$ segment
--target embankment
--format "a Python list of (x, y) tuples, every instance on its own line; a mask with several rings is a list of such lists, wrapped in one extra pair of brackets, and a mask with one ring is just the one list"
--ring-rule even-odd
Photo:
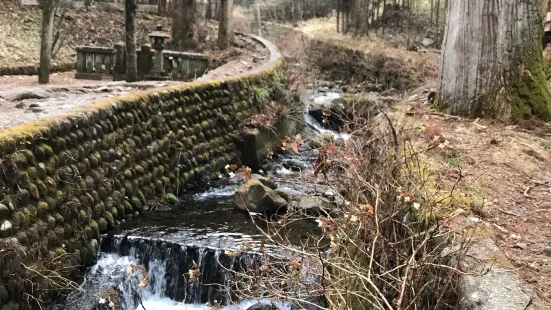
[(27, 123), (0, 131), (0, 271), (0, 292), (0, 309), (10, 301), (23, 304), (23, 294), (28, 293), (37, 298), (45, 297), (47, 292), (56, 288), (57, 282), (45, 279), (55, 271), (58, 275), (69, 275), (72, 269), (66, 267), (90, 264), (96, 255), (100, 234), (115, 226), (120, 221), (129, 220), (138, 215), (152, 201), (165, 199), (192, 185), (200, 184), (217, 175), (224, 166), (235, 161), (238, 155), (235, 145), (235, 137), (244, 120), (253, 114), (261, 111), (271, 96), (258, 96), (258, 89), (270, 90), (279, 77), (278, 70), (282, 60), (275, 45), (256, 37), (270, 52), (270, 60), (253, 71), (221, 80), (214, 80), (155, 89), (99, 101), (64, 115)]

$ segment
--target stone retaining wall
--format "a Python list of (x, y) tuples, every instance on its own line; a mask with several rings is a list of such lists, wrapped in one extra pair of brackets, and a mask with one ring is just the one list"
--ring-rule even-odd
[(4, 286), (10, 295), (7, 299), (0, 296), (0, 309), (6, 300), (18, 300), (21, 293), (19, 265), (10, 267), (4, 255), (12, 248), (19, 249), (17, 258), (30, 266), (51, 261), (63, 254), (73, 254), (77, 263), (91, 264), (97, 250), (99, 236), (124, 219), (129, 220), (138, 215), (152, 199), (160, 199), (170, 193), (178, 194), (186, 185), (204, 181), (217, 175), (224, 166), (237, 158), (234, 137), (242, 122), (253, 113), (261, 111), (269, 97), (258, 95), (258, 89), (269, 89), (278, 76), (277, 69), (281, 62), (281, 56), (273, 44), (255, 37), (271, 51), (270, 61), (255, 70), (228, 79), (185, 84), (147, 91), (100, 101), (66, 115), (24, 124), (0, 131), (0, 214), (0, 292)]

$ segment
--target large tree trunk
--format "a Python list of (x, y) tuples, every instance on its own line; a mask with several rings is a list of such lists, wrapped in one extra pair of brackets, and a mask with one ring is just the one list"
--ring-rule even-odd
[(260, 5), (260, 0), (255, 0), (255, 4), (254, 2), (256, 13), (256, 20), (258, 28), (258, 35), (261, 36), (262, 36), (262, 23)]
[(39, 72), (38, 71), (39, 79), (39, 83), (44, 84), (49, 83), (50, 68), (51, 62), (52, 40), (53, 33), (54, 15), (54, 9), (55, 5), (54, 0), (44, 0), (40, 2), (42, 10), (42, 18), (41, 41), (40, 57)]
[(137, 7), (136, 0), (125, 0), (125, 27), (126, 33), (125, 37), (126, 51), (126, 82), (133, 82), (137, 80), (137, 67), (136, 44), (136, 11)]
[(232, 21), (233, 9), (233, 0), (221, 0), (221, 7), (219, 28), (218, 37), (218, 47), (221, 49), (225, 49), (229, 47), (233, 41)]
[(471, 116), (483, 116), (517, 120), (534, 116), (547, 120), (551, 120), (551, 94), (546, 82), (543, 65), (541, 38), (542, 34), (542, 16), (540, 0), (497, 0), (491, 1), (465, 0), (463, 1), (448, 1), (445, 35), (441, 60), (441, 79), (439, 93), (439, 106), (452, 114)]
[(175, 14), (173, 18), (172, 31), (172, 43), (178, 47), (189, 49), (195, 47), (199, 44), (199, 39), (195, 5), (195, 0), (175, 0)]
[(206, 9), (205, 18), (207, 20), (211, 20), (213, 16), (212, 11), (212, 0), (208, 0), (206, 5), (207, 5)]

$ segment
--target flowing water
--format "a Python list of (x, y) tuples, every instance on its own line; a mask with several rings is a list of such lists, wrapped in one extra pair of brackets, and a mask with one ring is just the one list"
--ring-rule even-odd
[[(262, 264), (262, 254), (284, 259), (279, 248), (267, 242), (259, 230), (265, 224), (261, 215), (250, 215), (237, 210), (233, 203), (233, 194), (240, 185), (239, 180), (224, 178), (203, 192), (184, 194), (178, 206), (144, 214), (130, 223), (122, 223), (118, 229), (102, 238), (101, 247), (97, 262), (87, 273), (81, 291), (71, 293), (64, 302), (53, 308), (71, 310), (108, 309), (109, 296), (100, 294), (107, 291), (115, 292), (117, 301), (116, 309), (128, 310), (141, 309), (153, 310), (188, 309), (212, 309), (211, 304), (219, 304), (221, 309), (246, 309), (259, 303), (272, 304), (280, 310), (290, 310), (294, 306), (290, 302), (274, 300), (239, 300), (225, 288), (231, 286), (228, 271), (239, 271), (257, 268)], [(272, 172), (280, 189), (290, 194), (322, 193), (327, 189), (297, 184), (292, 181), (293, 176), (311, 168), (315, 155), (307, 150), (300, 155), (287, 154), (273, 161)], [(292, 243), (298, 244), (308, 236), (321, 233), (313, 221), (303, 220), (289, 226), (289, 238)], [(335, 140), (349, 138), (325, 128), (305, 110), (305, 121), (309, 126), (303, 134), (314, 135), (314, 131), (333, 135)], [(311, 93), (309, 101), (319, 105), (338, 98), (339, 93)], [(138, 287), (145, 274), (139, 271), (128, 271), (133, 266), (144, 266), (147, 271), (148, 285), (144, 288)], [(299, 171), (288, 165), (288, 160), (298, 164), (304, 169)], [(198, 270), (198, 276), (190, 277), (190, 270)], [(239, 252), (245, 245), (248, 250)]]

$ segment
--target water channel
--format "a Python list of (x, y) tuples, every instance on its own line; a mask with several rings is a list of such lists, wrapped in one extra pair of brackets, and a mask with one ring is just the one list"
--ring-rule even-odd
[[(108, 301), (100, 293), (111, 290), (117, 294), (117, 304), (115, 309), (130, 310), (139, 309), (156, 310), (187, 309), (213, 309), (212, 305), (219, 305), (216, 309), (254, 309), (287, 310), (294, 309), (293, 303), (282, 300), (240, 300), (231, 295), (226, 288), (231, 285), (226, 277), (227, 271), (259, 267), (262, 251), (275, 256), (279, 254), (277, 246), (267, 243), (260, 231), (264, 217), (259, 214), (250, 215), (235, 208), (232, 196), (243, 181), (224, 175), (220, 180), (213, 182), (208, 189), (197, 192), (189, 192), (180, 197), (180, 203), (173, 207), (159, 208), (153, 212), (147, 212), (130, 222), (122, 222), (117, 229), (102, 237), (100, 250), (96, 264), (87, 270), (81, 291), (72, 292), (62, 303), (53, 308), (73, 310), (109, 309)], [(299, 156), (288, 152), (274, 158), (268, 166), (279, 188), (291, 195), (319, 192), (324, 188), (307, 187), (292, 181), (293, 177), (311, 170), (316, 155), (305, 145)], [(304, 114), (304, 120), (307, 125), (302, 133), (306, 138), (320, 133), (333, 135), (334, 139), (348, 139), (347, 135), (334, 132), (325, 128), (310, 114), (308, 108)], [(295, 238), (296, 244), (309, 235), (321, 233), (314, 220), (304, 220), (289, 228), (291, 238)], [(339, 97), (338, 93), (312, 92), (304, 99), (315, 104), (324, 104)], [(144, 275), (139, 272), (129, 272), (130, 266), (144, 266), (148, 275), (146, 288), (140, 288), (140, 282)], [(245, 245), (248, 250), (236, 256), (232, 254)], [(189, 271), (198, 269), (198, 278), (191, 277)], [(288, 165), (290, 161), (302, 168), (294, 169)], [(259, 305), (271, 305), (263, 308)]]

